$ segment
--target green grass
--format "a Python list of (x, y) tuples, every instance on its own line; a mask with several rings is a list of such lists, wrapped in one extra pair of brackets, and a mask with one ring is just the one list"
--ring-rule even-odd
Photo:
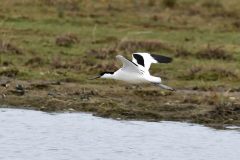
[[(233, 25), (238, 19), (240, 3), (236, 0), (222, 0), (211, 4), (204, 0), (195, 1), (191, 0), (178, 0), (174, 6), (169, 8), (163, 5), (162, 1), (144, 1), (140, 2), (132, 1), (116, 1), (112, 2), (108, 1), (99, 2), (95, 1), (81, 2), (76, 0), (64, 1), (65, 8), (61, 8), (63, 1), (46, 1), (42, 0), (36, 1), (27, 0), (17, 2), (13, 0), (3, 0), (0, 10), (0, 38), (3, 42), (12, 44), (24, 52), (20, 55), (16, 55), (9, 51), (6, 53), (0, 52), (0, 68), (16, 68), (20, 71), (15, 77), (19, 79), (70, 79), (73, 81), (87, 83), (86, 78), (98, 73), (92, 68), (97, 68), (97, 71), (103, 70), (103, 67), (97, 67), (98, 64), (103, 65), (113, 63), (114, 59), (95, 59), (93, 64), (87, 64), (86, 52), (92, 49), (113, 48), (115, 43), (108, 37), (112, 37), (119, 42), (126, 40), (141, 41), (153, 40), (171, 46), (172, 51), (161, 50), (157, 50), (153, 52), (170, 56), (174, 58), (173, 64), (163, 65), (154, 65), (151, 72), (155, 74), (159, 74), (166, 78), (169, 84), (175, 85), (180, 88), (184, 87), (201, 86), (214, 86), (223, 85), (227, 87), (235, 87), (236, 81), (240, 80), (240, 47), (239, 45), (240, 29)], [(193, 66), (199, 66), (210, 69), (213, 65), (227, 70), (232, 69), (239, 77), (233, 80), (226, 77), (220, 77), (204, 82), (198, 78), (194, 78), (187, 81), (179, 78), (189, 70)], [(175, 57), (175, 50), (181, 47), (194, 54), (210, 45), (211, 47), (222, 48), (234, 56), (233, 61), (213, 59), (199, 59), (195, 56), (183, 57)], [(73, 44), (69, 47), (58, 46), (55, 42), (58, 36), (63, 36), (69, 33), (76, 35), (79, 39), (79, 43)], [(26, 65), (26, 62), (35, 57), (40, 57), (44, 63), (39, 66)], [(61, 64), (57, 69), (54, 60), (58, 56)], [(131, 53), (124, 53), (120, 50), (116, 50), (116, 54), (123, 54), (130, 57)], [(204, 76), (213, 76), (212, 72), (208, 74), (204, 72)], [(9, 66), (4, 66), (5, 62), (9, 62)], [(135, 52), (142, 51), (137, 49)], [(78, 67), (73, 67), (73, 64)]]

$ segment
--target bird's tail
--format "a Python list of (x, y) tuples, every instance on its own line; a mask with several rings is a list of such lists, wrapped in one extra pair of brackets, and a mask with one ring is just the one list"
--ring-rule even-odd
[(162, 88), (167, 90), (174, 91), (175, 91), (175, 89), (169, 86), (159, 83), (160, 84), (155, 84)]

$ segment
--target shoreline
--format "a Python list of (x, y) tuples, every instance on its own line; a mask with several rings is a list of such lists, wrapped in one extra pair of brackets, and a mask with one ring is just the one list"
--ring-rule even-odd
[[(0, 99), (0, 105), (10, 106), (14, 108), (21, 108), (39, 110), (46, 112), (87, 112), (91, 113), (95, 116), (117, 119), (129, 120), (160, 121), (164, 120), (169, 121), (175, 121), (195, 123), (215, 128), (223, 128), (227, 125), (231, 125), (240, 126), (240, 101), (239, 96), (240, 92), (219, 92), (184, 90), (179, 90), (175, 92), (164, 91), (151, 86), (147, 86), (140, 89), (136, 88), (130, 88), (125, 85), (119, 84), (115, 85), (109, 84), (104, 87), (98, 84), (63, 83), (52, 81), (31, 81), (33, 82), (16, 80), (8, 83), (8, 87), (1, 86)], [(25, 93), (21, 93), (21, 86), (23, 91)]]

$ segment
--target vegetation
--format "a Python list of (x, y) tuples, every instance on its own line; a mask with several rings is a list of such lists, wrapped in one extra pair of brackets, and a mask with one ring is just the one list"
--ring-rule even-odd
[[(91, 81), (87, 79), (104, 70), (113, 71), (122, 64), (115, 62), (115, 55), (120, 54), (131, 58), (131, 52), (148, 52), (165, 55), (175, 58), (171, 64), (152, 65), (151, 74), (163, 77), (163, 82), (179, 90), (220, 91), (238, 91), (240, 87), (240, 47), (239, 43), (240, 31), (240, 4), (238, 0), (197, 0), (147, 0), (143, 1), (129, 0), (103, 0), (99, 1), (91, 0), (87, 1), (77, 0), (26, 0), (22, 1), (8, 0), (2, 0), (0, 8), (0, 77), (7, 77), (12, 80), (16, 80), (20, 83), (32, 83), (36, 81), (56, 81), (80, 84), (84, 86), (93, 85), (94, 87), (99, 86), (99, 90), (107, 88), (114, 83), (121, 85), (121, 83), (107, 80), (97, 80)], [(119, 104), (113, 97), (108, 99), (108, 105)], [(219, 107), (222, 111), (223, 102)], [(193, 102), (186, 100), (189, 104)]]
[[(225, 1), (227, 0), (214, 1), (170, 0), (156, 1), (152, 0), (139, 2), (135, 1), (100, 1), (102, 2), (73, 0), (65, 1), (60, 0), (54, 1), (39, 0), (33, 1), (30, 0), (20, 1), (7, 0), (2, 2), (0, 13), (1, 19), (0, 29), (1, 35), (0, 40), (0, 63), (2, 72), (7, 72), (8, 70), (17, 69), (19, 73), (25, 72), (27, 74), (16, 74), (16, 79), (70, 79), (87, 83), (86, 76), (96, 75), (99, 71), (106, 69), (114, 69), (117, 67), (112, 67), (115, 55), (120, 54), (130, 57), (132, 52), (142, 52), (144, 51), (162, 54), (174, 57), (174, 63), (167, 65), (158, 65), (154, 66), (152, 72), (157, 73), (161, 71), (167, 72), (168, 81), (173, 87), (178, 80), (177, 87), (181, 88), (183, 82), (185, 87), (193, 83), (187, 83), (180, 77), (195, 64), (203, 65), (207, 68), (211, 68), (212, 64), (218, 64), (222, 70), (234, 70), (238, 78), (240, 69), (239, 62), (240, 58), (239, 35), (240, 28), (236, 24), (239, 20), (239, 2), (236, 0)], [(232, 87), (236, 84), (232, 79), (223, 76), (213, 80), (215, 84), (230, 84), (225, 87)], [(190, 78), (191, 82), (199, 79)]]

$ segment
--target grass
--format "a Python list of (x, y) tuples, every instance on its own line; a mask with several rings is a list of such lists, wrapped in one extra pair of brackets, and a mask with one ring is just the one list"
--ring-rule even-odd
[[(2, 0), (0, 8), (0, 94), (1, 104), (16, 106), (31, 106), (42, 111), (83, 111), (92, 112), (97, 115), (107, 117), (128, 119), (157, 120), (182, 120), (212, 125), (217, 123), (239, 125), (239, 112), (240, 48), (239, 44), (240, 28), (240, 6), (238, 0), (216, 0), (212, 1), (206, 0), (147, 0), (143, 1), (131, 0), (99, 1), (91, 0), (87, 1), (77, 0), (24, 0), (20, 1), (10, 0)], [(162, 77), (163, 83), (178, 89), (175, 93), (158, 89), (154, 86), (148, 86), (141, 88), (112, 80), (88, 80), (103, 71), (115, 71), (122, 64), (114, 59), (118, 53), (131, 59), (132, 52), (149, 52), (173, 57), (173, 62), (169, 64), (153, 64), (150, 71), (153, 75)], [(20, 84), (27, 90), (23, 96), (16, 92), (16, 87)]]
[[(205, 0), (194, 1), (192, 0), (164, 0), (160, 1), (148, 0), (139, 2), (135, 1), (101, 1), (103, 2), (73, 0), (65, 1), (27, 0), (21, 1), (7, 0), (3, 0), (0, 10), (0, 15), (1, 19), (0, 26), (0, 60), (1, 74), (8, 76), (7, 71), (17, 70), (18, 71), (13, 78), (29, 80), (42, 79), (48, 80), (55, 79), (78, 82), (88, 83), (86, 78), (96, 74), (101, 71), (106, 69), (111, 71), (117, 68), (120, 64), (115, 65), (115, 55), (122, 54), (130, 58), (132, 52), (148, 51), (170, 56), (174, 58), (173, 63), (166, 65), (154, 65), (151, 71), (154, 74), (158, 74), (166, 79), (168, 83), (179, 88), (192, 87), (198, 87), (199, 81), (214, 81), (214, 83), (206, 82), (208, 87), (212, 85), (214, 87), (223, 84), (229, 84), (225, 87), (234, 87), (240, 78), (240, 70), (239, 21), (240, 9), (238, 0), (223, 0), (210, 2)], [(197, 73), (192, 77), (192, 66), (204, 66), (204, 69)], [(88, 56), (95, 57), (90, 59)], [(103, 83), (99, 82), (94, 81), (94, 83)], [(216, 63), (217, 67), (213, 68)], [(230, 79), (226, 77), (230, 75)]]

